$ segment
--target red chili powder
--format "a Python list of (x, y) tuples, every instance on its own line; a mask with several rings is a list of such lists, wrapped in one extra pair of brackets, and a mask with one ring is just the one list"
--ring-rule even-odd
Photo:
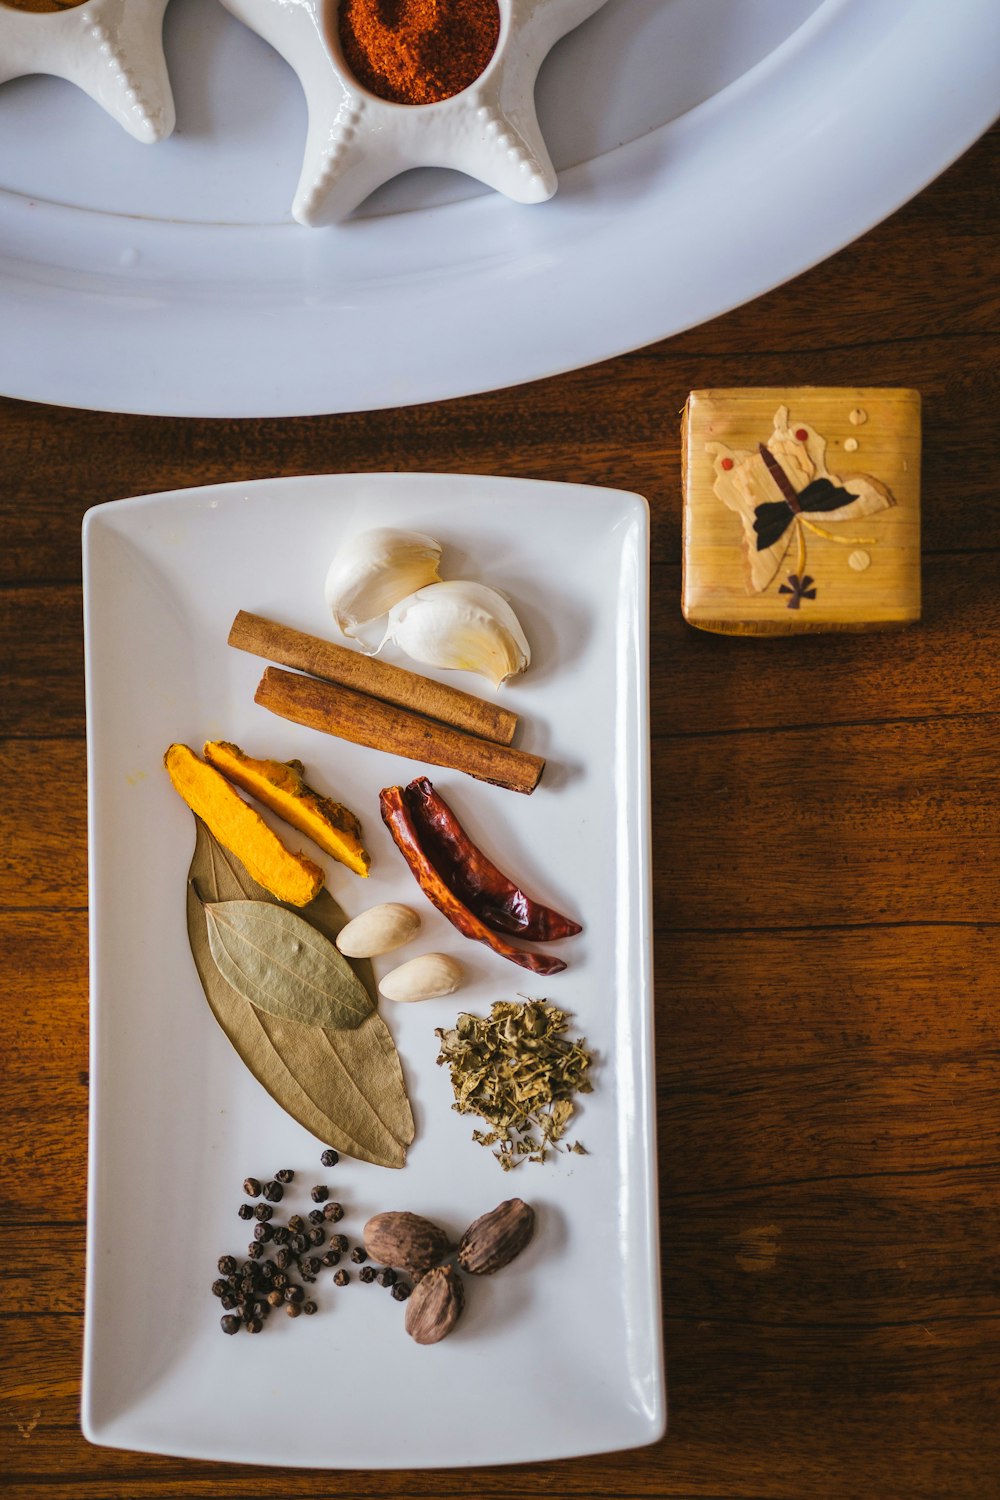
[(387, 101), (408, 105), (422, 105), (441, 101), (466, 89), (482, 74), (496, 49), (500, 30), (500, 15), (497, 0), (341, 0), (338, 19), (339, 39), (346, 63), (354, 75), (369, 92)]
[(85, 2), (85, 0), (0, 0), (0, 6), (38, 13), (49, 13), (63, 11), (73, 8)]

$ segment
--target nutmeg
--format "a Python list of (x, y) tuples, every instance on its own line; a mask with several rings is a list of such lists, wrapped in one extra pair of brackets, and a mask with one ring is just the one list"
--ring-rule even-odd
[(498, 1207), (477, 1219), (465, 1232), (459, 1246), (457, 1260), (463, 1270), (475, 1275), (492, 1275), (512, 1262), (528, 1244), (534, 1232), (535, 1218), (534, 1210), (519, 1198), (502, 1202)]
[(407, 1304), (405, 1319), (405, 1329), (418, 1344), (432, 1344), (440, 1341), (452, 1331), (461, 1315), (464, 1305), (464, 1288), (460, 1277), (451, 1266), (439, 1266), (427, 1272), (415, 1286)]
[(365, 1225), (363, 1235), (365, 1248), (372, 1258), (386, 1265), (402, 1269), (417, 1277), (437, 1266), (454, 1250), (454, 1245), (445, 1231), (427, 1219), (409, 1212), (385, 1212), (373, 1216)]

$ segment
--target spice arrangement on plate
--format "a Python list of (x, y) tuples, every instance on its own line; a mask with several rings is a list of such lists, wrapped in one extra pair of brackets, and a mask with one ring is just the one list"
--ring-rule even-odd
[[(172, 782), (195, 816), (195, 849), (188, 877), (187, 933), (208, 1004), (244, 1062), (283, 1108), (313, 1133), (347, 1153), (384, 1166), (401, 1167), (415, 1131), (398, 1056), (376, 1007), (379, 995), (394, 1003), (409, 1004), (453, 995), (466, 978), (461, 961), (445, 951), (409, 954), (375, 983), (370, 961), (414, 944), (422, 925), (418, 913), (400, 902), (378, 902), (348, 917), (324, 888), (325, 872), (312, 858), (288, 845), (251, 804), (258, 803), (355, 874), (368, 880), (371, 862), (356, 813), (307, 784), (302, 762), (256, 757), (226, 739), (204, 745), (204, 760), (184, 744), (170, 745), (163, 760)], [(455, 745), (448, 762), (515, 790), (532, 791), (545, 762), (510, 746), (518, 718), (466, 693), (242, 610), (232, 625), (228, 644), (256, 655), (276, 656), (296, 670), (268, 667), (255, 701), (301, 723), (377, 748), (437, 762), (443, 745)], [(547, 943), (580, 934), (581, 924), (532, 898), (479, 848), (427, 776), (383, 790), (378, 795), (382, 819), (422, 892), (459, 933), (535, 974), (552, 975), (567, 968), (563, 958), (519, 946), (513, 939)], [(426, 534), (382, 527), (343, 542), (326, 579), (326, 603), (346, 634), (449, 586), (438, 578), (442, 547)], [(556, 1089), (550, 1065), (563, 1050), (555, 1023), (543, 1026), (549, 1094), (518, 1114), (492, 1119), (505, 1165), (544, 1158), (546, 1145), (558, 1142), (590, 1056), (576, 1048), (564, 1062), (564, 1087)], [(349, 725), (328, 712), (336, 700), (348, 703)], [(497, 612), (498, 629), (519, 633), (521, 627)], [(519, 671), (531, 661), (526, 642), (517, 648)], [(479, 585), (456, 584), (466, 602)], [(528, 1134), (528, 1120), (542, 1131), (540, 1142)], [(451, 623), (456, 640), (466, 626)]]
[[(401, 1062), (378, 1008), (378, 998), (404, 1005), (451, 996), (466, 980), (463, 965), (451, 952), (418, 951), (424, 923), (411, 905), (379, 900), (347, 915), (324, 887), (325, 870), (272, 829), (254, 802), (355, 875), (378, 883), (357, 814), (307, 783), (303, 762), (254, 756), (227, 739), (206, 741), (202, 758), (184, 744), (171, 744), (163, 758), (172, 783), (195, 816), (195, 847), (187, 882), (188, 937), (206, 1000), (242, 1060), (281, 1107), (327, 1146), (323, 1164), (335, 1165), (340, 1153), (380, 1166), (402, 1168), (415, 1132)], [(281, 1223), (275, 1214), (296, 1174), (285, 1168), (269, 1179), (246, 1178), (239, 1217), (254, 1227), (244, 1258), (227, 1252), (211, 1289), (223, 1304), (222, 1331), (260, 1333), (275, 1309), (294, 1319), (320, 1309), (308, 1287), (329, 1271), (332, 1287), (351, 1285), (348, 1257), (363, 1285), (377, 1282), (406, 1304), (405, 1330), (418, 1345), (438, 1344), (458, 1326), (466, 1303), (468, 1278), (494, 1275), (520, 1254), (534, 1234), (535, 1210), (516, 1198), (481, 1216), (457, 1237), (409, 1210), (370, 1217), (360, 1244), (328, 1229), (345, 1215), (325, 1183), (311, 1187), (312, 1208)], [(545, 762), (511, 745), (519, 718), (481, 698), (242, 610), (230, 630), (229, 645), (285, 664), (267, 667), (254, 701), (284, 717), (370, 747), (437, 763), (447, 749), (446, 763), (516, 790), (532, 791)], [(532, 654), (515, 615), (502, 595), (484, 585), (440, 579), (441, 546), (423, 533), (382, 528), (345, 540), (330, 570), (324, 594), (332, 616), (349, 639), (384, 618), (383, 640), (435, 664), (483, 671), (497, 688), (508, 674), (527, 670)], [(438, 1028), (439, 1063), (448, 1065), (457, 1110), (479, 1116), (489, 1128), (472, 1133), (508, 1169), (559, 1150), (580, 1095), (591, 1090), (591, 1056), (582, 1040), (567, 1040), (568, 1015), (543, 1001), (496, 1001), (488, 1018), (461, 1014), (454, 1028)], [(427, 776), (377, 793), (382, 821), (423, 894), (463, 937), (538, 975), (565, 970), (564, 958), (521, 945), (562, 941), (582, 933), (581, 923), (532, 897), (477, 844)], [(371, 962), (399, 954), (376, 985)]]

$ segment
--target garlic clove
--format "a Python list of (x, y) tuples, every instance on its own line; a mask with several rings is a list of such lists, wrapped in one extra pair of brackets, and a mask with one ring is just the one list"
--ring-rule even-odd
[(496, 688), (512, 674), (523, 672), (530, 663), (530, 648), (512, 607), (498, 591), (483, 584), (466, 581), (444, 581), (426, 586), (395, 604), (391, 610), (385, 635), (416, 661), (441, 668), (473, 671), (489, 678)]
[(340, 630), (353, 639), (359, 627), (385, 614), (399, 601), (423, 587), (439, 580), (440, 544), (426, 534), (392, 528), (374, 528), (348, 538), (339, 548), (329, 568), (325, 584), (326, 602)]
[(394, 969), (382, 979), (378, 987), (380, 994), (387, 999), (402, 1003), (421, 1001), (454, 993), (460, 986), (464, 976), (462, 966), (448, 954), (430, 953), (416, 956)]
[(350, 958), (368, 958), (392, 951), (409, 942), (416, 934), (421, 924), (419, 915), (408, 907), (398, 903), (384, 903), (368, 909), (347, 923), (336, 938), (336, 946), (341, 953)]

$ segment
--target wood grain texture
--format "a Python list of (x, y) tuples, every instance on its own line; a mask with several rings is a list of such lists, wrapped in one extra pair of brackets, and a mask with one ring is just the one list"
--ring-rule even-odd
[[(0, 1303), (0, 1475), (17, 1500), (151, 1500), (155, 1497), (505, 1497), (885, 1497), (983, 1500), (1000, 1492), (1000, 1285), (996, 1257), (1000, 1179), (1000, 520), (995, 189), (1000, 131), (994, 131), (926, 193), (834, 260), (729, 316), (627, 357), (532, 386), (409, 410), (279, 422), (205, 422), (111, 416), (0, 401), (0, 807), (0, 965), (6, 982), (1, 1119), (7, 1172), (0, 1218), (18, 1255)], [(79, 530), (86, 507), (113, 497), (198, 483), (333, 469), (480, 471), (609, 484), (646, 493), (653, 515), (652, 685), (658, 1053), (665, 1317), (672, 1432), (655, 1448), (547, 1466), (408, 1474), (304, 1474), (183, 1462), (88, 1447), (77, 1429), (86, 1171), (86, 815)], [(904, 635), (758, 641), (720, 640), (686, 628), (680, 617), (680, 407), (692, 388), (786, 383), (908, 385), (924, 394), (924, 621)]]

